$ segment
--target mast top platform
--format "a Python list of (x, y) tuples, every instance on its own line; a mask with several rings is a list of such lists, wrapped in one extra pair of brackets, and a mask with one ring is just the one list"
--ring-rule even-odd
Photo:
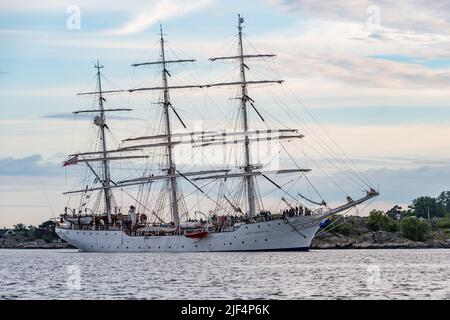
[(97, 61), (94, 67), (99, 71), (101, 69), (105, 67), (102, 65), (100, 65), (100, 63), (98, 59), (97, 60)]

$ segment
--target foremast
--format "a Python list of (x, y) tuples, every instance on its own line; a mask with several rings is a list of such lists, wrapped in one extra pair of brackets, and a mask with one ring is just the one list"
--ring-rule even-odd
[[(104, 105), (107, 100), (103, 97), (102, 82), (102, 75), (101, 70), (103, 67), (98, 60), (94, 66), (96, 69), (97, 91), (91, 93), (98, 98), (98, 108), (92, 109), (74, 111), (73, 114), (97, 113), (93, 120), (94, 124), (99, 128), (99, 142), (100, 146), (99, 151), (81, 152), (69, 155), (69, 159), (63, 162), (63, 166), (75, 165), (81, 163), (86, 164), (95, 176), (95, 181), (101, 182), (102, 187), (89, 189), (87, 185), (83, 190), (78, 190), (65, 192), (62, 194), (80, 193), (84, 195), (95, 189), (99, 190), (103, 193), (104, 209), (102, 213), (107, 215), (108, 224), (112, 224), (112, 205), (113, 197), (111, 188), (113, 188), (110, 172), (109, 161), (114, 160), (134, 159), (147, 157), (143, 156), (109, 156), (110, 153), (115, 151), (108, 150), (108, 146), (106, 136), (106, 129), (108, 129), (106, 122), (106, 112), (126, 111), (132, 110), (128, 108), (111, 108), (105, 109)], [(101, 173), (97, 173), (91, 164), (95, 162), (101, 162)], [(87, 204), (82, 202), (79, 212)], [(82, 95), (82, 92), (77, 95)]]

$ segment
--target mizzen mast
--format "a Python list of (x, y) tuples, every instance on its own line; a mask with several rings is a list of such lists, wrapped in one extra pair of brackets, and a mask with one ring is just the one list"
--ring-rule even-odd
[[(162, 26), (160, 24), (160, 40), (161, 52), (162, 76), (164, 89), (163, 94), (163, 103), (165, 122), (165, 129), (167, 137), (167, 152), (168, 162), (167, 175), (175, 175), (176, 171), (175, 164), (173, 160), (173, 147), (171, 143), (171, 127), (169, 111), (170, 101), (167, 76), (168, 72), (166, 69), (166, 63), (165, 52), (164, 39), (162, 30)], [(170, 177), (170, 184), (171, 212), (174, 224), (178, 227), (180, 222), (178, 205), (177, 192), (177, 181), (176, 177)]]
[(264, 121), (254, 105), (252, 104), (253, 100), (249, 97), (247, 88), (249, 84), (282, 83), (284, 80), (269, 80), (247, 81), (246, 76), (246, 69), (249, 69), (245, 63), (245, 59), (251, 58), (274, 57), (274, 54), (256, 54), (246, 55), (244, 52), (242, 37), (242, 31), (244, 20), (238, 13), (238, 55), (234, 56), (219, 57), (215, 57), (208, 59), (211, 61), (237, 59), (240, 65), (240, 82), (221, 83), (206, 85), (209, 87), (227, 85), (240, 85), (241, 89), (240, 103), (240, 107), (242, 114), (242, 121), (241, 125), (244, 135), (244, 157), (243, 176), (245, 180), (247, 197), (248, 211), (248, 216), (253, 217), (256, 213), (256, 193), (254, 176), (252, 173), (257, 166), (251, 163), (251, 157), (249, 131), (248, 106), (248, 101), (258, 114), (260, 118)]
[[(242, 38), (242, 24), (245, 20), (238, 14), (239, 46), (240, 76), (241, 82), (241, 106), (243, 118), (242, 119), (242, 128), (247, 134), (248, 130), (247, 103), (247, 86), (246, 81), (244, 56)], [(245, 133), (245, 141), (244, 145), (245, 153), (245, 164), (244, 171), (250, 175), (245, 177), (246, 181), (249, 211), (249, 216), (252, 217), (255, 215), (255, 205), (254, 182), (254, 178), (251, 174), (253, 170), (251, 163), (249, 141), (249, 137)]]

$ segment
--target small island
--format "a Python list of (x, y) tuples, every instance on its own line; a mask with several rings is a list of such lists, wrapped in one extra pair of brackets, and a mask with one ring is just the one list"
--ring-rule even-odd
[(31, 225), (27, 226), (21, 223), (14, 225), (14, 227), (10, 229), (4, 228), (0, 230), (0, 248), (17, 249), (57, 249), (74, 248), (73, 246), (60, 239), (55, 232), (55, 222), (51, 220), (48, 220), (36, 227)]
[[(405, 211), (397, 205), (385, 212), (380, 210), (372, 210), (368, 216), (351, 216), (339, 215), (333, 216), (325, 222), (312, 242), (311, 249), (382, 249), (411, 248), (450, 248), (450, 191), (443, 191), (437, 198), (425, 196), (414, 199)], [(37, 226), (18, 224), (10, 229), (4, 228), (0, 230), (0, 248), (21, 249), (62, 249), (75, 247), (58, 238), (55, 232), (55, 221), (49, 220)]]
[(444, 191), (436, 198), (425, 196), (414, 199), (405, 211), (397, 205), (386, 212), (373, 209), (367, 217), (355, 216), (338, 216), (332, 217), (325, 228), (319, 230), (311, 245), (311, 249), (351, 249), (402, 248), (450, 248), (450, 191)]

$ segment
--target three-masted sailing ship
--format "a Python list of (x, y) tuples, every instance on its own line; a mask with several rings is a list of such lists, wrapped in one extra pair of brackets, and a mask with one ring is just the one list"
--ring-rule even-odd
[[(378, 192), (371, 188), (360, 198), (355, 201), (348, 196), (345, 204), (332, 208), (324, 201), (318, 202), (310, 201), (317, 207), (311, 208), (283, 188), (276, 180), (275, 176), (284, 174), (305, 175), (311, 170), (298, 167), (275, 170), (264, 170), (261, 164), (252, 162), (252, 145), (266, 141), (273, 141), (302, 139), (303, 135), (296, 129), (252, 129), (249, 124), (249, 111), (254, 110), (256, 115), (264, 121), (249, 92), (248, 87), (255, 84), (283, 83), (283, 80), (250, 80), (246, 79), (247, 59), (274, 57), (274, 54), (245, 54), (244, 49), (242, 31), (244, 19), (238, 15), (238, 51), (236, 55), (211, 58), (211, 61), (225, 60), (238, 62), (240, 81), (195, 85), (170, 85), (168, 66), (179, 63), (193, 62), (193, 59), (167, 60), (164, 35), (161, 27), (160, 36), (160, 60), (134, 64), (133, 66), (153, 65), (160, 66), (162, 85), (153, 87), (106, 91), (102, 89), (102, 66), (96, 61), (97, 90), (79, 94), (94, 96), (97, 102), (95, 109), (81, 110), (73, 113), (80, 114), (91, 114), (97, 135), (97, 140), (92, 151), (74, 153), (64, 162), (64, 166), (84, 164), (93, 180), (82, 189), (69, 191), (65, 194), (80, 196), (78, 208), (66, 207), (58, 222), (56, 232), (61, 238), (83, 251), (126, 252), (170, 252), (307, 250), (322, 222), (330, 216), (354, 207), (377, 196)], [(216, 87), (217, 86), (231, 86), (239, 89), (239, 125), (234, 132), (226, 134), (216, 131), (174, 132), (172, 118), (178, 119), (185, 128), (184, 123), (171, 102), (170, 94), (172, 90)], [(111, 108), (106, 106), (106, 95), (113, 93), (141, 91), (161, 91), (160, 100), (157, 104), (162, 109), (160, 131), (153, 135), (128, 138), (117, 148), (111, 148), (107, 140), (107, 114), (131, 110), (127, 108)], [(216, 168), (193, 171), (182, 171), (177, 167), (173, 149), (181, 145), (192, 145), (196, 148), (224, 147), (229, 144), (238, 145), (244, 162), (234, 168)], [(111, 163), (118, 161), (147, 161), (156, 154), (147, 150), (162, 150), (162, 156), (157, 173), (144, 170), (141, 176), (119, 181), (112, 175)], [(128, 192), (134, 203), (123, 213), (114, 196), (114, 191), (138, 186), (142, 196), (146, 187), (157, 182), (161, 183), (161, 188), (152, 203)], [(262, 179), (289, 196), (292, 200), (282, 199), (286, 206), (277, 212), (264, 209), (262, 197), (258, 193), (257, 178)], [(185, 205), (181, 184), (185, 184), (216, 206), (198, 219), (194, 219)], [(219, 192), (216, 198), (200, 184), (205, 181), (218, 181), (222, 183), (238, 179), (240, 190), (235, 192), (236, 198), (229, 192)], [(298, 193), (304, 200), (310, 200)]]

